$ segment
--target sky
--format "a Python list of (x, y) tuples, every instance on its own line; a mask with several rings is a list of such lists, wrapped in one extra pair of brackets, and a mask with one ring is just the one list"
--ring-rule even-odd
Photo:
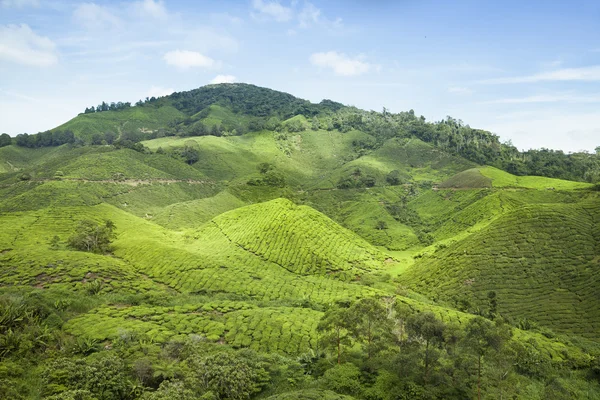
[(541, 148), (592, 152), (600, 143), (600, 1), (584, 1), (415, 1), (224, 0), (218, 1), (151, 0), (115, 1), (0, 0), (0, 131), (14, 135), (48, 130), (67, 121), (88, 107), (103, 102), (130, 101), (196, 88), (210, 83), (245, 82), (282, 91), (316, 102), (325, 98), (369, 110), (399, 112), (411, 109), (433, 122), (450, 115), (475, 128), (489, 130), (520, 149)]

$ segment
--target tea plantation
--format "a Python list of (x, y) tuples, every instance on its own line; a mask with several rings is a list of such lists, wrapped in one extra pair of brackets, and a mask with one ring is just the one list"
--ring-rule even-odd
[(600, 194), (591, 183), (541, 176), (512, 175), (498, 162), (485, 164), (430, 138), (420, 130), (428, 126), (408, 114), (384, 116), (326, 102), (312, 104), (289, 95), (247, 85), (216, 85), (157, 99), (153, 103), (116, 111), (82, 114), (51, 132), (72, 131), (77, 140), (61, 145), (11, 145), (0, 148), (0, 398), (25, 399), (410, 399), (500, 398), (545, 399), (600, 398)]

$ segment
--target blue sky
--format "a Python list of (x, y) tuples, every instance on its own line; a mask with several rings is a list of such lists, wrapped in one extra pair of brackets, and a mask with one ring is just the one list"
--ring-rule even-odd
[(490, 130), (522, 149), (545, 147), (568, 151), (593, 150), (600, 142), (600, 1), (579, 2), (517, 1), (312, 1), (293, 0), (195, 1), (144, 0), (134, 1), (108, 1), (0, 0), (0, 131), (13, 135), (49, 129), (75, 116), (86, 107), (105, 101), (130, 101), (194, 88), (213, 82), (245, 82), (280, 90), (314, 101), (327, 98), (366, 109), (400, 111), (411, 109), (432, 121), (451, 115), (474, 127)]

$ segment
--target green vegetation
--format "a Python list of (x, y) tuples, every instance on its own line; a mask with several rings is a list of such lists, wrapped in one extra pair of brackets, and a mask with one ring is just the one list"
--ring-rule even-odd
[[(102, 225), (90, 220), (81, 220), (79, 223), (74, 234), (68, 238), (68, 243), (70, 247), (77, 250), (99, 253), (105, 253), (110, 251), (111, 240), (115, 235), (113, 231), (115, 227), (113, 221), (107, 220)], [(51, 240), (51, 246), (56, 249), (60, 240), (57, 235)]]
[(505, 398), (543, 399), (600, 398), (600, 313), (598, 309), (600, 256), (600, 193), (596, 189), (598, 156), (541, 150), (522, 153), (487, 132), (473, 129), (451, 118), (431, 124), (411, 113), (366, 112), (326, 100), (317, 104), (249, 84), (215, 85), (136, 103), (100, 104), (52, 131), (10, 139), (0, 135), (0, 399), (162, 399), (313, 399), (350, 400)]

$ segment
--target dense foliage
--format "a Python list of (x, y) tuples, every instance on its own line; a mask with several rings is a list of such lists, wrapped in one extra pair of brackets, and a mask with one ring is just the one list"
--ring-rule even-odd
[(337, 111), (344, 106), (326, 99), (319, 104), (313, 104), (305, 100), (299, 99), (289, 94), (247, 84), (222, 84), (220, 85), (210, 85), (185, 92), (177, 92), (169, 96), (175, 107), (191, 115), (199, 112), (211, 105), (216, 104), (230, 108), (235, 112), (260, 117), (270, 117), (275, 116), (285, 119), (298, 115), (313, 116), (325, 111)]
[(14, 144), (18, 146), (33, 148), (36, 147), (41, 147), (58, 146), (69, 143), (75, 143), (77, 139), (72, 131), (48, 131), (30, 135), (26, 133), (17, 135), (14, 139)]
[(113, 111), (117, 111), (126, 109), (132, 106), (130, 102), (113, 102), (109, 104), (104, 101), (96, 107), (92, 106), (85, 109), (84, 114), (88, 114), (98, 112)]
[(81, 220), (78, 224), (75, 232), (68, 240), (68, 245), (74, 249), (84, 251), (100, 253), (104, 253), (109, 251), (111, 242), (115, 234), (114, 233), (115, 226), (113, 222), (107, 219), (103, 225), (91, 220)]
[(533, 175), (581, 181), (596, 182), (600, 179), (600, 154), (580, 153), (567, 154), (562, 151), (546, 149), (519, 151), (511, 142), (501, 143), (498, 136), (485, 130), (475, 129), (452, 117), (433, 123), (426, 122), (423, 117), (417, 117), (412, 110), (393, 114), (384, 109), (382, 113), (364, 111), (347, 107), (336, 114), (321, 121), (321, 125), (328, 129), (338, 129), (344, 131), (356, 129), (367, 132), (375, 138), (376, 142), (356, 142), (357, 147), (369, 151), (382, 145), (386, 140), (396, 137), (415, 137), (432, 144), (443, 151), (460, 156), (482, 165), (493, 165), (515, 175)]

